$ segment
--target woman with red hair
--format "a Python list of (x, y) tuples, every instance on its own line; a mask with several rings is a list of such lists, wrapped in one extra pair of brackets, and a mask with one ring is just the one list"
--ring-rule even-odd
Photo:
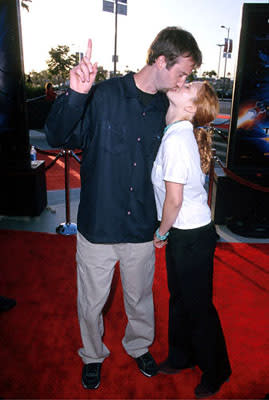
[(225, 341), (218, 314), (212, 300), (213, 270), (213, 262), (217, 236), (214, 224), (211, 220), (211, 213), (207, 201), (207, 194), (204, 188), (205, 176), (209, 169), (211, 157), (211, 130), (203, 127), (216, 118), (218, 110), (218, 99), (212, 87), (206, 82), (195, 81), (180, 88), (168, 90), (169, 107), (166, 116), (166, 129), (152, 171), (152, 178), (159, 221), (160, 225), (154, 236), (154, 243), (157, 248), (166, 245), (166, 264), (170, 296), (169, 305), (169, 346), (168, 357), (159, 367), (159, 373), (174, 374), (186, 368), (198, 365), (202, 373), (201, 381), (195, 389), (196, 399), (210, 396), (217, 392), (229, 377), (231, 372)]

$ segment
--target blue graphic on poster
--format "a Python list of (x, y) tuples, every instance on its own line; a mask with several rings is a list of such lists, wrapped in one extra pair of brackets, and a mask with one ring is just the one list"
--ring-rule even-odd
[(248, 37), (248, 50), (246, 59), (246, 63), (241, 90), (236, 131), (237, 138), (235, 163), (241, 166), (264, 168), (269, 168), (269, 35), (267, 26), (262, 34), (251, 33)]

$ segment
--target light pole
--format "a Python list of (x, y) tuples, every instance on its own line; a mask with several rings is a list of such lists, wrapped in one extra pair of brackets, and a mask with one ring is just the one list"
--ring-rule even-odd
[(221, 56), (221, 48), (224, 47), (224, 44), (217, 44), (217, 47), (218, 45), (220, 49), (219, 54), (218, 70), (218, 79), (220, 79), (220, 70)]
[(225, 90), (226, 86), (226, 70), (228, 54), (229, 46), (229, 37), (230, 27), (227, 27), (223, 25), (221, 25), (221, 28), (223, 28), (227, 30), (227, 52), (225, 54), (225, 58), (224, 75), (224, 79), (223, 90)]
[(117, 69), (116, 65), (117, 65), (118, 58), (117, 53), (117, 25), (118, 7), (118, 0), (115, 0), (115, 31), (114, 48), (114, 54), (113, 58), (114, 66), (114, 76), (116, 76)]

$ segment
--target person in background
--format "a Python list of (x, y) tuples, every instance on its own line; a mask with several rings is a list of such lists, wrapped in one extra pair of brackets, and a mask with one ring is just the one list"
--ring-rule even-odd
[(163, 138), (153, 167), (152, 174), (158, 217), (160, 224), (154, 235), (154, 246), (160, 248), (166, 245), (166, 261), (169, 293), (169, 347), (167, 359), (159, 365), (159, 372), (166, 374), (178, 373), (183, 369), (198, 365), (202, 372), (201, 381), (195, 389), (196, 398), (212, 396), (230, 376), (231, 370), (222, 329), (218, 314), (212, 301), (213, 261), (216, 244), (216, 232), (207, 201), (207, 194), (204, 188), (205, 176), (209, 169), (211, 158), (211, 132), (203, 127), (216, 118), (218, 110), (218, 99), (212, 87), (206, 82), (187, 83), (181, 88), (175, 88), (168, 91), (169, 106), (166, 118), (166, 126)]
[(53, 88), (52, 83), (48, 82), (47, 82), (45, 86), (45, 90), (46, 100), (50, 102), (54, 102), (55, 98), (56, 100), (57, 95)]
[(45, 125), (48, 143), (55, 147), (83, 149), (81, 169), (81, 192), (77, 225), (77, 256), (78, 313), (83, 347), (78, 351), (84, 364), (82, 370), (82, 386), (87, 389), (95, 389), (99, 387), (103, 362), (111, 353), (103, 341), (104, 326), (102, 312), (110, 291), (116, 261), (120, 261), (121, 282), (123, 287), (124, 303), (128, 321), (122, 343), (125, 350), (136, 362), (139, 369), (145, 376), (151, 377), (157, 374), (157, 365), (149, 350), (154, 338), (154, 311), (152, 291), (155, 259), (155, 252), (153, 244), (153, 234), (156, 228), (157, 218), (151, 176), (152, 167), (161, 139), (168, 103), (165, 92), (169, 88), (181, 87), (193, 69), (200, 66), (202, 61), (201, 53), (195, 40), (189, 32), (177, 27), (167, 27), (160, 32), (154, 40), (148, 52), (147, 64), (138, 72), (125, 75), (94, 84), (97, 71), (97, 64), (91, 62), (92, 42), (88, 40), (88, 47), (84, 58), (70, 73), (70, 89), (56, 100)]

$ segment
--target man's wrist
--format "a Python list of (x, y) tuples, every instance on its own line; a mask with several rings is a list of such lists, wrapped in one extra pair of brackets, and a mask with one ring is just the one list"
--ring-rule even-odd
[(169, 234), (169, 230), (165, 235), (161, 235), (159, 232), (159, 228), (158, 228), (155, 233), (156, 237), (160, 240), (162, 241), (166, 240)]
[(79, 106), (84, 106), (88, 98), (88, 94), (80, 93), (70, 88), (69, 88), (65, 94), (68, 96), (68, 104), (72, 106), (81, 107)]

